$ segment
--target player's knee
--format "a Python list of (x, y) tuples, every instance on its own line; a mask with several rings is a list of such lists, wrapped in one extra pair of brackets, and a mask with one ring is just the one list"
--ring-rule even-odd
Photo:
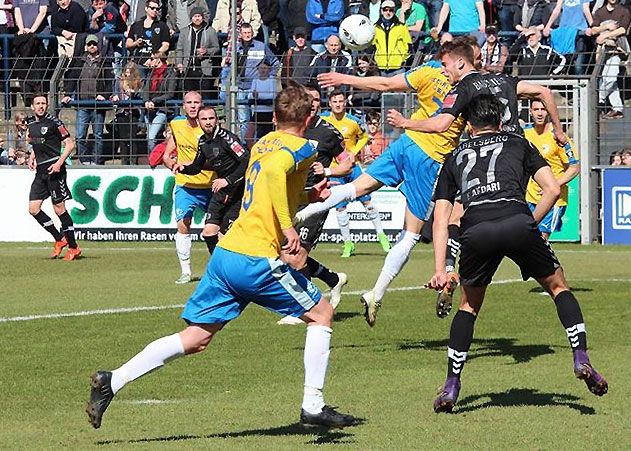
[(328, 299), (323, 296), (318, 304), (316, 319), (316, 323), (330, 327), (333, 319), (334, 314), (334, 310), (333, 306), (329, 303)]
[(411, 248), (410, 249), (414, 247), (418, 242), (420, 239), (420, 234), (411, 232), (407, 230), (403, 230), (400, 235), (397, 241), (397, 243), (401, 243), (406, 245)]
[(41, 208), (39, 207), (31, 206), (30, 205), (28, 210), (30, 215), (35, 216), (41, 211)]
[(347, 212), (344, 208), (344, 210), (337, 210), (337, 214), (338, 224), (341, 227), (348, 227), (350, 223), (350, 220)]
[(56, 215), (59, 216), (66, 212), (65, 204), (62, 202), (61, 202), (57, 204), (53, 204), (53, 209)]
[(179, 233), (186, 234), (190, 233), (190, 230), (191, 218), (185, 218), (177, 222), (177, 229)]

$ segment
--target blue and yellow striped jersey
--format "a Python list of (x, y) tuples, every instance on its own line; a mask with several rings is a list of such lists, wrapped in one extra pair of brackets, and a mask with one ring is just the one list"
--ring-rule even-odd
[(292, 227), (292, 221), (299, 205), (306, 201), (304, 188), (310, 166), (315, 161), (317, 154), (315, 145), (306, 139), (279, 130), (268, 134), (262, 138), (253, 146), (246, 175), (245, 188), (242, 205), (239, 216), (225, 236), (219, 241), (219, 246), (228, 250), (246, 255), (258, 257), (277, 257), (280, 252), (281, 244), (284, 238), (282, 230)]
[[(418, 110), (412, 114), (411, 119), (416, 120), (422, 120), (427, 119), (440, 113), (445, 98), (452, 88), (446, 76), (441, 73), (441, 63), (437, 61), (430, 61), (405, 73), (405, 79), (408, 85), (417, 92)], [(459, 142), (460, 136), (465, 126), (465, 120), (461, 117), (457, 117), (446, 132), (436, 133), (429, 133), (407, 130), (406, 134), (434, 160), (442, 163), (448, 154), (452, 152)]]
[[(203, 134), (203, 130), (197, 124), (194, 128), (190, 126), (185, 116), (176, 116), (170, 123), (170, 125), (177, 148), (177, 163), (189, 163), (193, 161), (197, 152), (199, 139)], [(197, 189), (210, 188), (215, 175), (213, 171), (205, 170), (196, 175), (188, 175), (180, 173), (176, 174), (176, 185)]]

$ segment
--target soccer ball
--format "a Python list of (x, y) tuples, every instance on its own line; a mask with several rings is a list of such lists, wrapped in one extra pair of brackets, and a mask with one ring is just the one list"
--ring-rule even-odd
[(347, 49), (354, 51), (359, 51), (368, 47), (371, 43), (375, 35), (375, 29), (369, 18), (363, 15), (357, 14), (346, 17), (341, 23), (339, 29), (339, 37)]

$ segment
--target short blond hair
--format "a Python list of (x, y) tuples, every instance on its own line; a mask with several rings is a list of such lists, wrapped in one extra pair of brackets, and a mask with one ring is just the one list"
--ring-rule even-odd
[(289, 86), (281, 91), (275, 98), (274, 111), (277, 122), (279, 126), (292, 126), (301, 125), (311, 115), (312, 97), (303, 86)]

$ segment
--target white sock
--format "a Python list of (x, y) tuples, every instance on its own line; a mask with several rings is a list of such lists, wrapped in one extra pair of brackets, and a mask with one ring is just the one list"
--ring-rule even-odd
[(330, 345), (332, 329), (328, 327), (319, 325), (307, 326), (304, 355), (305, 378), (304, 393), (302, 408), (309, 413), (314, 414), (320, 413), (325, 404), (322, 391), (324, 384), (330, 353)]
[(369, 218), (372, 222), (375, 229), (378, 234), (383, 233), (383, 227), (380, 219), (380, 215), (378, 209), (371, 204), (365, 205), (365, 209)]
[(162, 366), (167, 362), (180, 356), (184, 355), (184, 349), (178, 333), (160, 338), (147, 345), (143, 350), (119, 368), (112, 372), (111, 384), (113, 393), (115, 394), (128, 383)]
[(192, 240), (190, 234), (183, 234), (177, 231), (175, 238), (176, 248), (176, 252), (178, 256), (181, 266), (181, 270), (183, 274), (192, 274), (191, 267), (190, 257), (192, 245)]
[(350, 221), (348, 213), (346, 208), (341, 211), (338, 210), (336, 213), (337, 215), (337, 219), (343, 241), (351, 241), (350, 230)]
[(388, 287), (392, 281), (400, 272), (407, 261), (412, 250), (420, 238), (420, 235), (406, 231), (403, 231), (398, 241), (390, 250), (386, 256), (382, 270), (373, 289), (375, 297), (378, 301), (382, 300), (386, 292)]
[(307, 206), (296, 214), (296, 218), (301, 222), (315, 214), (327, 211), (344, 201), (353, 201), (356, 197), (356, 188), (351, 182), (343, 185), (335, 185), (330, 188), (331, 194), (325, 201), (312, 203)]

